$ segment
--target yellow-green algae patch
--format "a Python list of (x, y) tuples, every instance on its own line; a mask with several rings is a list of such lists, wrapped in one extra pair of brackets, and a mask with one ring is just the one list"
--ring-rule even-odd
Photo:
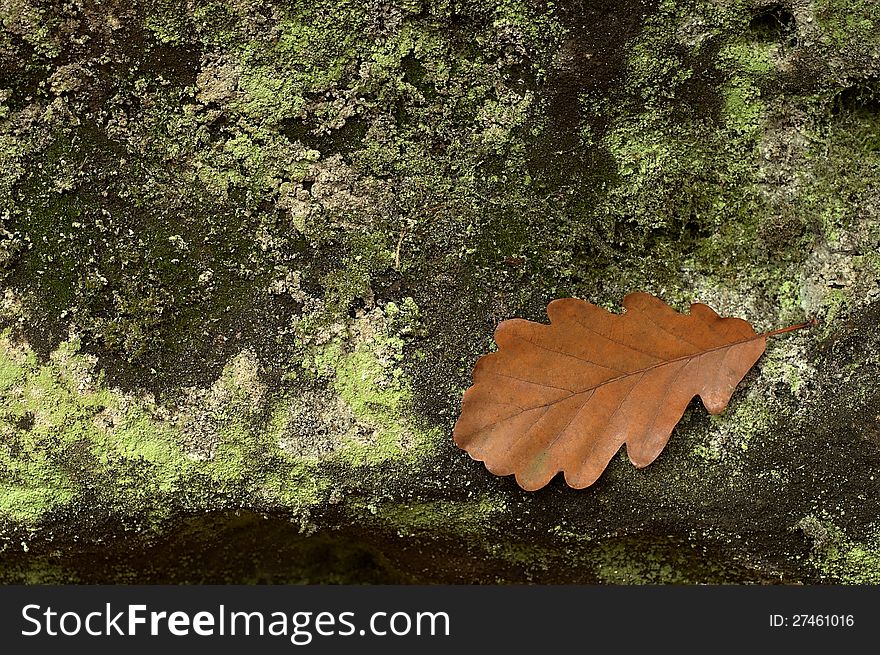
[(304, 375), (309, 378), (326, 380), (328, 386), (342, 401), (355, 419), (355, 425), (341, 437), (342, 444), (335, 450), (338, 457), (352, 465), (375, 464), (394, 458), (420, 459), (430, 454), (441, 438), (442, 430), (438, 427), (426, 427), (415, 420), (412, 410), (413, 392), (410, 379), (401, 366), (407, 337), (418, 329), (418, 308), (410, 297), (398, 303), (390, 302), (382, 308), (377, 308), (344, 325), (336, 324), (329, 331), (332, 335), (326, 343), (310, 344), (303, 362)]
[[(210, 458), (191, 457), (184, 446), (185, 436), (169, 408), (158, 405), (151, 395), (133, 396), (107, 387), (90, 357), (80, 353), (77, 339), (66, 341), (41, 365), (27, 346), (15, 345), (6, 332), (0, 339), (0, 384), (3, 388), (0, 422), (0, 520), (33, 526), (53, 511), (66, 506), (78, 512), (104, 512), (114, 515), (148, 514), (162, 517), (174, 511), (234, 505), (277, 506), (297, 512), (319, 501), (326, 486), (307, 465), (284, 456), (260, 422), (230, 404), (230, 411), (216, 421), (217, 447)], [(219, 384), (234, 384), (233, 360), (222, 375)], [(242, 395), (240, 403), (252, 400)]]
[(820, 572), (823, 577), (841, 584), (860, 585), (873, 585), (880, 584), (880, 529), (868, 534), (866, 539), (858, 540), (849, 536), (837, 525), (825, 515), (819, 516), (812, 514), (801, 519), (796, 527), (813, 541), (813, 545), (810, 561)]
[(66, 405), (67, 398), (50, 373), (37, 365), (32, 353), (13, 347), (5, 333), (0, 338), (0, 386), (3, 390), (0, 405), (2, 410), (0, 459), (0, 513), (18, 522), (31, 522), (37, 520), (46, 512), (74, 497), (78, 490), (78, 484), (58, 459), (58, 451), (66, 447), (75, 447), (82, 435), (76, 428), (81, 414)]
[[(258, 366), (247, 350), (232, 358), (214, 383), (205, 388), (184, 388), (178, 397), (157, 402), (152, 393), (131, 393), (108, 387), (94, 357), (81, 352), (78, 337), (65, 341), (42, 363), (27, 345), (13, 340), (7, 330), (0, 339), (0, 435), (0, 519), (32, 526), (59, 508), (127, 515), (146, 513), (156, 520), (178, 511), (240, 507), (302, 512), (325, 499), (335, 484), (321, 469), (325, 459), (306, 449), (296, 453), (283, 446), (290, 430), (291, 406), (313, 414), (333, 412), (341, 407), (354, 418), (346, 433), (328, 435), (340, 442), (331, 450), (330, 459), (358, 467), (398, 458), (421, 460), (439, 441), (439, 428), (425, 429), (411, 417), (412, 387), (400, 364), (407, 335), (417, 329), (418, 309), (411, 300), (388, 304), (334, 329), (327, 343), (310, 345), (300, 373), (291, 375), (294, 386), (271, 392), (258, 376)], [(329, 403), (317, 403), (302, 394), (297, 382), (322, 385)]]
[(369, 520), (373, 517), (385, 527), (393, 530), (400, 536), (410, 537), (425, 534), (431, 535), (441, 531), (471, 539), (479, 536), (486, 537), (498, 531), (497, 522), (509, 509), (507, 503), (503, 498), (486, 495), (478, 498), (470, 498), (464, 501), (448, 500), (392, 504), (350, 503), (350, 508), (365, 520)]

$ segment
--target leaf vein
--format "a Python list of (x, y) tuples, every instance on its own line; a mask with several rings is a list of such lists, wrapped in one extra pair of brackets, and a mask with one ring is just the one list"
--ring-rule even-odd
[(765, 335), (756, 335), (739, 341), (710, 348), (700, 352), (682, 356), (669, 360), (662, 361), (639, 370), (625, 372), (621, 375), (604, 380), (594, 385), (546, 403), (528, 408), (493, 423), (491, 423), (470, 434), (479, 434), (490, 428), (501, 424), (526, 412), (544, 408), (564, 401), (574, 396), (594, 391), (600, 387), (608, 385), (634, 375), (643, 375), (651, 370), (683, 361), (689, 362), (694, 359), (701, 357), (709, 353), (725, 349), (730, 349), (736, 346), (753, 341)]
[(579, 325), (581, 327), (592, 333), (609, 341), (625, 347), (636, 352), (649, 356), (659, 362), (663, 359), (659, 357), (656, 354), (633, 346), (623, 341), (621, 341), (599, 331), (580, 321), (579, 317), (575, 317), (575, 318)]
[(552, 349), (545, 346), (522, 335), (517, 334), (513, 334), (513, 336), (548, 352), (551, 352), (572, 358), (609, 370), (625, 373), (627, 371), (613, 367), (601, 364), (597, 362), (564, 351)]

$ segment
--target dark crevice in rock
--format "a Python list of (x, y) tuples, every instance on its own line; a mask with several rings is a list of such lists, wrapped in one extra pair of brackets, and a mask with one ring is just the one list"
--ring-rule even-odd
[(835, 96), (832, 103), (832, 112), (837, 115), (852, 114), (859, 114), (859, 113), (876, 115), (880, 114), (880, 79), (873, 77), (853, 81)]
[(623, 87), (626, 69), (626, 45), (640, 33), (645, 16), (654, 10), (657, 0), (642, 0), (623, 6), (613, 0), (594, 2), (582, 0), (569, 0), (559, 4), (558, 14), (570, 33), (559, 54), (556, 67), (549, 75), (543, 86), (547, 124), (535, 144), (530, 166), (534, 175), (543, 179), (549, 187), (569, 183), (575, 178), (591, 175), (608, 175), (615, 168), (607, 153), (584, 142), (582, 131), (586, 126), (598, 140), (607, 128), (609, 119), (601, 108), (585, 110), (584, 99), (614, 99)]
[(796, 33), (796, 23), (794, 15), (787, 6), (779, 4), (772, 4), (757, 9), (749, 24), (749, 32), (752, 38), (763, 41), (770, 41), (784, 43), (791, 43)]

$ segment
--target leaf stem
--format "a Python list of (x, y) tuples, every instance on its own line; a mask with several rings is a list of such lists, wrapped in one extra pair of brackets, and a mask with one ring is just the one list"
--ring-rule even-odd
[(785, 333), (804, 328), (817, 326), (818, 321), (815, 317), (806, 322), (791, 326), (774, 330), (763, 334), (764, 337), (769, 337)]

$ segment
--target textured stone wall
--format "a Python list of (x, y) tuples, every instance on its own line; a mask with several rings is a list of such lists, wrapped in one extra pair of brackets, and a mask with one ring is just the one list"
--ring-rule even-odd
[[(0, 0), (0, 579), (6, 582), (795, 582), (880, 583), (880, 53), (880, 7), (870, 0), (642, 0), (320, 0), (259, 3), (246, 0), (72, 1)], [(636, 471), (621, 453), (595, 486), (576, 492), (559, 480), (535, 494), (493, 476), (452, 444), (451, 433), (474, 361), (492, 348), (494, 325), (511, 316), (545, 321), (544, 307), (555, 297), (578, 296), (614, 311), (632, 290), (650, 291), (683, 311), (695, 300), (766, 330), (816, 317), (820, 326), (774, 339), (723, 415), (711, 418), (694, 402), (656, 463)]]

